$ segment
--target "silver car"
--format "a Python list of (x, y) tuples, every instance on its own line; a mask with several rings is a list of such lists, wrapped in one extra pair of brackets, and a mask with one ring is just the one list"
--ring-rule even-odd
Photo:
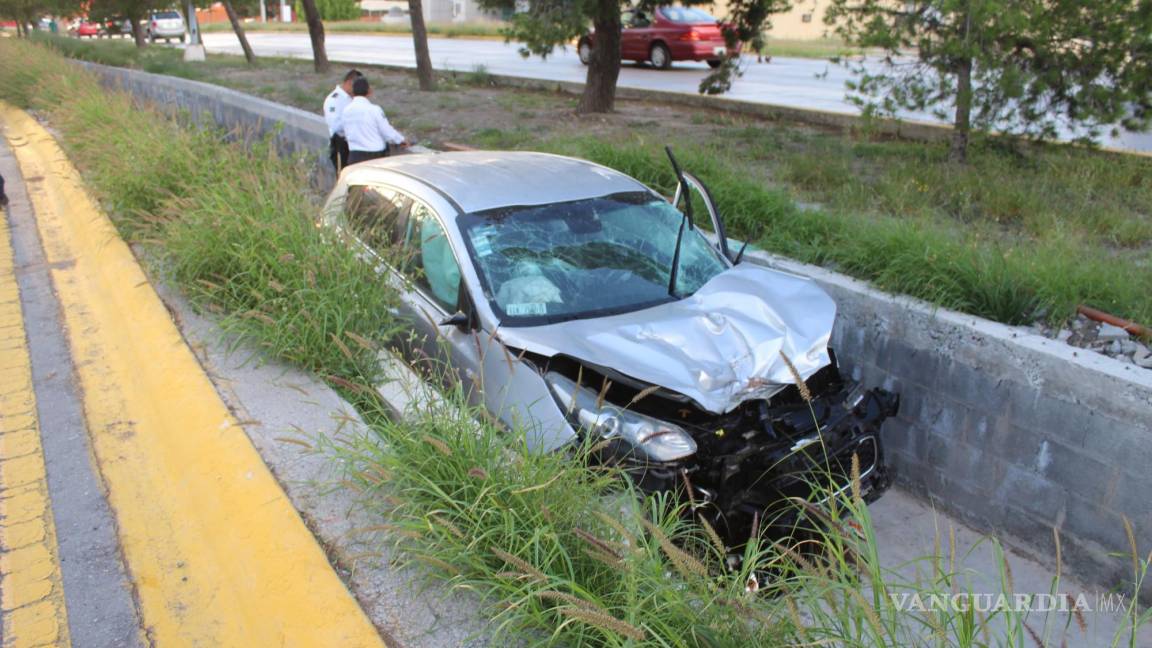
[(153, 43), (158, 39), (164, 39), (167, 43), (176, 38), (181, 42), (185, 42), (185, 22), (180, 12), (174, 10), (152, 11), (145, 23), (145, 34), (148, 40)]
[[(482, 405), (509, 428), (525, 432), (529, 448), (558, 451), (584, 438), (600, 441), (599, 459), (623, 465), (643, 490), (687, 494), (731, 546), (741, 545), (753, 528), (790, 527), (783, 504), (790, 496), (811, 497), (813, 484), (824, 484), (823, 495), (846, 487), (853, 454), (858, 457), (864, 491), (873, 499), (888, 486), (879, 431), (882, 422), (898, 410), (898, 396), (878, 389), (866, 390), (843, 379), (829, 345), (836, 309), (832, 299), (811, 280), (743, 261), (743, 249), (732, 249), (705, 184), (674, 166), (681, 183), (672, 203), (630, 176), (578, 159), (528, 152), (467, 152), (393, 157), (350, 166), (341, 175), (324, 208), (323, 222), (340, 232), (402, 292), (401, 314), (417, 334), (405, 352), (414, 357), (444, 358), (475, 404)], [(721, 236), (709, 238), (692, 212), (693, 194), (709, 229)]]

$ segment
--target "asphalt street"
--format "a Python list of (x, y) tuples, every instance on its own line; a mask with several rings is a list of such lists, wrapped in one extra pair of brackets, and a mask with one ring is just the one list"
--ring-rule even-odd
[[(851, 78), (850, 70), (826, 60), (774, 57), (770, 63), (759, 64), (749, 57), (743, 59), (745, 73), (722, 98), (851, 114), (859, 112), (846, 99), (845, 82)], [(546, 59), (520, 56), (517, 44), (493, 40), (430, 38), (429, 45), (433, 66), (439, 69), (471, 71), (482, 65), (489, 73), (555, 81), (584, 82), (587, 69), (579, 61), (574, 48), (558, 49)], [(336, 62), (415, 67), (412, 40), (406, 35), (333, 34), (325, 35), (329, 59)], [(699, 83), (710, 71), (705, 63), (677, 62), (670, 70), (662, 70), (625, 63), (619, 79), (620, 87), (697, 94)], [(307, 33), (249, 33), (249, 41), (258, 56), (278, 56), (311, 59), (311, 47)], [(1152, 133), (1136, 134), (1127, 133), (1115, 138), (1107, 137), (1101, 141), (1106, 146), (1152, 153)], [(203, 34), (205, 46), (210, 51), (241, 54), (240, 44), (233, 33)], [(933, 115), (906, 111), (899, 117), (920, 121), (937, 122)]]

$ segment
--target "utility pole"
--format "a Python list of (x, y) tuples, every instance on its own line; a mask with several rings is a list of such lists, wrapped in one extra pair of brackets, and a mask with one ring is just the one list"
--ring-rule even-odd
[(183, 61), (204, 61), (206, 57), (205, 49), (201, 41), (198, 23), (196, 16), (196, 10), (192, 0), (185, 0), (186, 12), (189, 35), (189, 41), (187, 46), (184, 51)]
[(260, 17), (261, 23), (267, 23), (267, 13), (266, 0), (260, 0)]

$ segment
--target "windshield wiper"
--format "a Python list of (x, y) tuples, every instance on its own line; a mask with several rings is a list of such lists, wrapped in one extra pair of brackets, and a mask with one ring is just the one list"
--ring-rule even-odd
[(665, 150), (679, 184), (678, 192), (684, 201), (684, 216), (680, 225), (673, 257), (668, 288), (668, 295), (676, 297), (675, 289), (678, 276), (678, 269), (682, 242), (686, 223), (689, 229), (694, 229), (692, 214), (691, 198), (688, 185), (672, 152), (671, 147), (666, 145)]

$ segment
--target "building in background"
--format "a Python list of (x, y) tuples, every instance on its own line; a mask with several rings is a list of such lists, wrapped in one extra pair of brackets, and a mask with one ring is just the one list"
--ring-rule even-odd
[[(471, 22), (469, 23), (501, 21), (504, 17), (501, 13), (482, 10), (474, 0), (423, 0), (423, 6), (425, 22), (442, 24)], [(408, 24), (408, 4), (406, 0), (361, 0), (360, 5), (363, 14), (368, 20), (399, 24)]]
[[(772, 15), (770, 19), (773, 27), (766, 35), (770, 38), (797, 40), (814, 40), (834, 36), (829, 28), (824, 22), (824, 17), (831, 0), (793, 0), (793, 5), (790, 11)], [(727, 0), (718, 0), (712, 5), (710, 13), (719, 18), (724, 18), (727, 14)]]

